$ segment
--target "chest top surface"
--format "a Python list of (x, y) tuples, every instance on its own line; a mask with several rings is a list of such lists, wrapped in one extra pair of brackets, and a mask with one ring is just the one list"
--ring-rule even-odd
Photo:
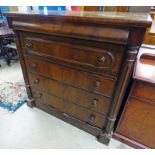
[(80, 11), (82, 12), (74, 11), (46, 11), (48, 12), (40, 11), (28, 11), (24, 12), (12, 12), (4, 13), (8, 20), (9, 26), (15, 30), (29, 31), (34, 32), (63, 36), (75, 38), (99, 41), (108, 42), (125, 45), (128, 44), (136, 46), (141, 44), (143, 36), (145, 32), (145, 29), (151, 25), (152, 21), (149, 14), (141, 13), (131, 13), (109, 12), (96, 12)]
[(5, 16), (15, 18), (30, 19), (37, 20), (44, 19), (57, 20), (57, 19), (60, 21), (70, 21), (74, 22), (74, 21), (91, 23), (102, 24), (111, 24), (124, 26), (128, 26), (135, 27), (133, 26), (143, 27), (147, 27), (151, 25), (151, 20), (152, 22), (150, 15), (145, 13), (130, 13), (112, 12), (98, 12), (80, 11), (26, 11), (20, 12), (22, 11), (18, 11), (16, 12), (10, 12), (4, 13)]

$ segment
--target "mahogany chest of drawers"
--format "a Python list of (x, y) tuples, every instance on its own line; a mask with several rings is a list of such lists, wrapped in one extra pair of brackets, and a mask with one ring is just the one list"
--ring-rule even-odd
[(35, 106), (57, 117), (94, 135), (104, 144), (108, 144), (111, 136), (118, 111), (122, 102), (122, 99), (125, 93), (129, 78), (130, 78), (134, 62), (139, 48), (141, 44), (147, 27), (151, 25), (151, 20), (148, 14), (116, 13), (84, 12), (47, 12), (45, 15), (44, 12), (35, 12), (20, 12), (4, 13), (7, 17), (10, 27), (14, 29), (16, 36), (16, 41), (24, 77), (30, 101), (28, 105), (32, 107)]
[(131, 87), (130, 93), (126, 101), (125, 106), (122, 113), (115, 131), (113, 137), (135, 148), (151, 148), (155, 149), (155, 95), (155, 48), (151, 49), (147, 47), (143, 48), (140, 49), (137, 60), (135, 64), (135, 67), (133, 77), (133, 83)]

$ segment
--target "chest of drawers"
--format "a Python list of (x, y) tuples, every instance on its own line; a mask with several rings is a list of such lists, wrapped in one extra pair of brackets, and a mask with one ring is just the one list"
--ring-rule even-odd
[(101, 143), (108, 144), (110, 139), (113, 128), (117, 115), (119, 109), (132, 71), (134, 61), (140, 45), (141, 45), (146, 28), (151, 25), (151, 20), (147, 14), (117, 13), (82, 12), (48, 12), (46, 15), (42, 12), (30, 12), (25, 13), (21, 12), (4, 13), (7, 17), (10, 27), (14, 29), (16, 36), (16, 41), (24, 77), (30, 101), (28, 105), (32, 107), (35, 106), (65, 121), (96, 136)]

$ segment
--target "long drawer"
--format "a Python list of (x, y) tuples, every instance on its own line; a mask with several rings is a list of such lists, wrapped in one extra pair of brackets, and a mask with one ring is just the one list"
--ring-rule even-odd
[(41, 91), (39, 91), (36, 89), (32, 88), (33, 96), (36, 103), (37, 105), (37, 102), (44, 104), (46, 106), (54, 108), (63, 113), (65, 113), (74, 117), (81, 120), (82, 121), (94, 126), (101, 128), (103, 128), (106, 121), (106, 118), (104, 116), (87, 109), (86, 109), (82, 107), (67, 101), (61, 99), (55, 96), (51, 95), (49, 95)]
[(114, 94), (113, 93), (115, 86), (115, 81), (112, 79), (107, 78), (86, 72), (85, 72), (60, 65), (56, 64), (33, 58), (30, 58), (26, 57), (25, 60), (27, 70), (33, 73), (35, 73), (43, 75), (53, 79), (78, 87), (94, 92), (102, 94), (106, 96), (110, 97)]
[(75, 39), (74, 43), (65, 42), (57, 40), (55, 40), (49, 36), (40, 34), (38, 34), (22, 33), (22, 41), (23, 48), (25, 53), (32, 53), (37, 55), (46, 56), (56, 61), (60, 61), (62, 63), (69, 64), (75, 67), (77, 67), (95, 72), (99, 72), (102, 74), (107, 74), (113, 76), (117, 76), (120, 69), (120, 67), (125, 48), (124, 46), (112, 44), (104, 43), (102, 43), (103, 48), (87, 47), (89, 46), (78, 45)]
[(54, 80), (52, 80), (36, 74), (28, 73), (28, 75), (31, 87), (33, 87), (37, 89), (45, 92), (59, 97), (63, 99), (67, 100), (76, 104), (80, 104), (80, 105), (97, 112), (100, 113), (107, 114), (110, 104), (111, 99), (94, 93), (90, 93), (87, 91), (77, 88), (71, 86)]

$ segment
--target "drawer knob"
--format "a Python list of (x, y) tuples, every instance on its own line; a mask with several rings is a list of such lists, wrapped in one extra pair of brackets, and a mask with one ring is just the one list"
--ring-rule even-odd
[(39, 93), (37, 96), (38, 100), (39, 99), (44, 95), (41, 93)]
[(96, 106), (98, 101), (97, 99), (93, 99), (91, 104), (94, 106)]
[(29, 49), (32, 48), (32, 43), (27, 43), (26, 42), (25, 47)]
[(100, 83), (101, 82), (97, 81), (95, 83), (96, 88), (99, 88), (100, 87)]
[(99, 64), (103, 64), (105, 61), (105, 57), (104, 56), (98, 59)]
[(31, 64), (32, 69), (33, 68), (36, 68), (38, 66), (35, 64)]
[(89, 117), (89, 123), (92, 124), (93, 124), (95, 119), (95, 115), (93, 114), (92, 113)]
[(38, 79), (37, 79), (32, 83), (37, 84), (41, 81)]

